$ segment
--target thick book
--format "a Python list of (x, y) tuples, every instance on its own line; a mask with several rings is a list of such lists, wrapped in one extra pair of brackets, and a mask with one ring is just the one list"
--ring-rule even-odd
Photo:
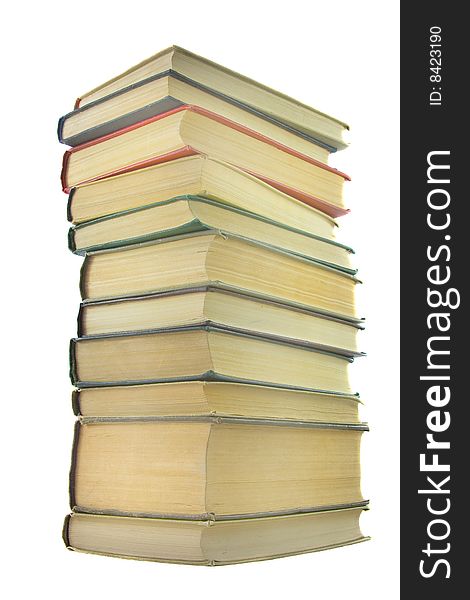
[(176, 108), (187, 105), (198, 106), (224, 117), (296, 151), (326, 163), (333, 148), (311, 136), (249, 107), (211, 90), (207, 91), (202, 87), (175, 74), (161, 73), (138, 86), (128, 88), (117, 94), (112, 94), (69, 113), (60, 119), (58, 126), (58, 134), (60, 142), (73, 146), (82, 144)]
[(275, 90), (177, 46), (173, 46), (162, 51), (79, 97), (74, 105), (77, 110), (105, 98), (118, 97), (117, 103), (125, 102), (126, 94), (132, 90), (140, 90), (145, 94), (147, 85), (162, 74), (167, 74), (189, 83), (207, 92), (230, 102), (235, 102), (243, 109), (253, 111), (264, 117), (268, 116), (280, 124), (285, 124), (309, 135), (318, 143), (323, 143), (332, 149), (346, 147), (348, 127), (345, 123)]
[(272, 247), (243, 238), (209, 231), (154, 241), (140, 245), (88, 253), (82, 267), (80, 286), (83, 300), (98, 300), (118, 297), (135, 296), (214, 283), (289, 302), (300, 304), (331, 315), (349, 319), (357, 319), (354, 301), (355, 287), (358, 281), (353, 275)]
[(72, 401), (74, 412), (79, 417), (109, 418), (132, 417), (136, 418), (149, 417), (165, 417), (172, 418), (179, 416), (204, 417), (237, 417), (241, 419), (285, 420), (298, 420), (306, 422), (349, 424), (360, 424), (359, 409), (361, 402), (357, 395), (337, 394), (328, 394), (307, 390), (216, 381), (182, 381), (178, 382), (149, 384), (140, 385), (84, 388), (73, 392)]
[(325, 164), (277, 143), (220, 116), (200, 108), (191, 106), (184, 106), (68, 150), (64, 155), (61, 179), (64, 191), (68, 191), (75, 186), (173, 159), (200, 153), (233, 164), (302, 201), (305, 195), (316, 198), (320, 208), (332, 216), (338, 216), (347, 212), (343, 202), (343, 183), (350, 177)]
[(309, 205), (286, 194), (253, 176), (231, 165), (200, 155), (196, 155), (170, 161), (87, 184), (71, 190), (68, 201), (68, 219), (76, 225), (120, 212), (131, 210), (176, 197), (187, 195), (203, 197), (256, 214), (264, 218), (281, 223), (289, 227), (328, 239), (334, 239), (337, 225), (333, 218)]
[(73, 513), (65, 518), (63, 533), (64, 544), (71, 550), (107, 556), (183, 564), (213, 566), (264, 560), (330, 549), (370, 540), (361, 533), (359, 522), (361, 513), (368, 508), (365, 504), (361, 507), (300, 514), (226, 521), (194, 521), (170, 519), (140, 518)]
[(73, 510), (86, 513), (134, 516), (217, 520), (308, 512), (336, 507), (361, 506), (365, 501), (360, 490), (360, 445), (362, 433), (367, 430), (367, 425), (316, 424), (300, 422), (268, 422), (209, 417), (202, 418), (176, 417), (172, 420), (155, 418), (87, 419), (76, 423), (70, 480), (70, 503)]
[(321, 349), (348, 356), (359, 356), (357, 334), (362, 328), (361, 323), (333, 318), (314, 311), (301, 310), (294, 305), (262, 299), (240, 291), (233, 291), (214, 286), (202, 286), (132, 298), (81, 303), (78, 319), (78, 337), (178, 328), (188, 326), (214, 326), (221, 329), (227, 328), (240, 333), (254, 333), (287, 341), (312, 344)]
[(71, 375), (72, 383), (80, 388), (108, 385), (136, 384), (191, 380), (234, 381), (351, 394), (351, 389), (348, 377), (348, 366), (352, 359), (343, 355), (324, 351), (312, 344), (289, 343), (278, 338), (248, 334), (212, 326), (196, 326), (117, 335), (106, 335), (73, 339), (70, 348)]
[(198, 196), (180, 196), (169, 200), (118, 213), (75, 226), (69, 230), (69, 247), (71, 251), (80, 254), (102, 249), (115, 248), (196, 232), (211, 230), (246, 238), (298, 255), (304, 258), (309, 258), (355, 275), (356, 270), (352, 268), (350, 258), (352, 249), (337, 242), (309, 234), (249, 212)]

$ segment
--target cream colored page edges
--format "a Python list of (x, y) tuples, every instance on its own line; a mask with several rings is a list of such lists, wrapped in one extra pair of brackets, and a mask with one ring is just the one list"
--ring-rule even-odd
[(149, 235), (157, 232), (180, 227), (191, 222), (196, 218), (186, 199), (181, 201), (123, 215), (112, 219), (97, 222), (89, 226), (79, 228), (75, 230), (75, 242), (77, 248), (86, 248), (90, 246), (104, 244), (115, 241), (130, 239), (137, 237)]
[(210, 292), (206, 294), (204, 314), (214, 323), (228, 324), (234, 327), (300, 340), (317, 341), (321, 338), (323, 344), (343, 348), (356, 349), (356, 339), (357, 329), (346, 324), (334, 321), (326, 320), (314, 315), (291, 310), (271, 304), (259, 302), (227, 294), (219, 294), (215, 292)]
[(134, 301), (128, 301), (105, 304), (92, 304), (84, 307), (84, 328), (83, 335), (92, 335), (118, 332), (123, 331), (132, 331), (198, 324), (209, 318), (204, 309), (206, 292), (193, 293), (155, 297)]
[[(229, 162), (240, 168), (249, 170), (278, 182), (316, 196), (322, 200), (343, 207), (342, 196), (344, 178), (338, 174), (295, 156), (257, 139), (250, 137), (243, 133), (188, 109), (184, 114), (180, 128), (180, 134), (185, 146), (190, 146), (205, 154), (216, 159)], [(249, 152), (246, 151), (249, 144)]]
[[(231, 196), (227, 196), (227, 203), (232, 204), (248, 211), (254, 211), (263, 216), (272, 220), (300, 230), (305, 230), (330, 239), (335, 237), (336, 222), (328, 215), (276, 189), (271, 186), (231, 165), (226, 165), (221, 161), (208, 159), (203, 163), (202, 182), (209, 195), (215, 193), (216, 198), (224, 199), (228, 191), (233, 191)], [(227, 182), (231, 186), (227, 189)]]
[(142, 104), (139, 100), (141, 99), (144, 92), (144, 97), (148, 97), (148, 103), (157, 101), (169, 95), (169, 79), (165, 77), (153, 81), (145, 86), (137, 88), (117, 97), (85, 110), (77, 113), (72, 113), (65, 121), (62, 134), (62, 138), (66, 139), (86, 130), (119, 117), (140, 108)]
[(336, 391), (344, 393), (351, 393), (347, 372), (348, 361), (322, 353), (316, 352), (302, 348), (275, 343), (260, 339), (234, 335), (211, 331), (208, 335), (210, 352), (215, 372), (235, 378), (308, 388), (312, 389)]
[(191, 194), (211, 197), (221, 202), (233, 205), (245, 210), (254, 211), (262, 216), (295, 228), (309, 231), (327, 238), (333, 238), (335, 234), (335, 222), (332, 218), (285, 194), (232, 166), (201, 156), (195, 156), (176, 160), (91, 183), (76, 188), (72, 204), (73, 221), (77, 223), (109, 214), (142, 206), (155, 202), (162, 201), (178, 195)]
[(218, 413), (229, 413), (241, 416), (247, 415), (259, 418), (271, 418), (275, 415), (286, 419), (309, 420), (323, 422), (340, 422), (355, 423), (359, 421), (358, 408), (358, 403), (356, 399), (292, 390), (284, 390), (280, 388), (274, 388), (226, 383), (218, 383), (206, 382), (204, 387), (210, 407)]
[(217, 514), (238, 514), (256, 512), (287, 511), (296, 508), (307, 508), (345, 504), (363, 501), (360, 486), (360, 446), (361, 432), (354, 431), (246, 425), (240, 426), (224, 424), (212, 426), (208, 442), (207, 489), (206, 503), (209, 512)]
[(207, 423), (178, 423), (126, 422), (82, 425), (79, 434), (77, 462), (75, 472), (75, 501), (77, 505), (88, 509), (126, 511), (145, 513), (176, 514), (205, 514), (206, 449), (211, 425)]
[[(195, 201), (190, 200), (189, 204), (194, 215), (203, 223), (209, 224), (212, 228), (255, 240), (313, 258), (331, 262), (347, 268), (351, 268), (350, 254), (345, 249), (296, 232), (292, 232), (282, 227), (256, 220), (249, 216), (227, 211), (218, 207)], [(278, 223), (284, 224), (283, 220)]]
[(201, 549), (201, 536), (206, 524), (186, 522), (184, 527), (174, 521), (124, 518), (78, 514), (74, 514), (69, 521), (69, 538), (70, 546), (78, 550), (97, 552), (105, 554), (137, 557), (147, 559), (156, 559), (172, 561), (183, 561), (201, 563), (205, 561), (205, 557)]
[[(247, 243), (234, 238), (224, 239), (217, 236), (211, 246), (206, 263), (206, 269), (210, 280), (219, 280), (241, 288), (252, 289), (259, 293), (274, 294), (281, 299), (297, 302), (348, 316), (355, 316), (354, 295), (355, 284), (351, 278), (285, 254), (257, 246), (256, 250)], [(277, 283), (273, 293), (273, 283)]]
[(206, 228), (210, 228), (249, 238), (312, 258), (333, 263), (351, 269), (350, 253), (343, 248), (284, 228), (277, 225), (263, 222), (250, 216), (199, 201), (181, 199), (172, 203), (152, 206), (147, 209), (124, 214), (77, 228), (74, 232), (75, 247), (81, 249), (109, 243), (162, 233), (187, 225), (197, 220)]
[(219, 523), (214, 527), (202, 531), (201, 545), (205, 556), (210, 560), (220, 564), (274, 557), (318, 550), (358, 541), (363, 537), (359, 527), (359, 517), (362, 510), (331, 511), (297, 516), (277, 517), (270, 519), (253, 519), (243, 522), (242, 526), (237, 527), (235, 523)]
[(210, 414), (264, 418), (279, 418), (338, 423), (358, 423), (358, 400), (350, 397), (326, 395), (279, 388), (215, 382), (179, 382), (142, 385), (87, 388), (80, 391), (80, 409), (83, 416), (138, 416), (143, 417), (165, 415), (193, 415)]
[(206, 395), (206, 388), (204, 382), (180, 382), (176, 383), (162, 383), (155, 385), (129, 386), (116, 386), (112, 388), (88, 388), (80, 391), (80, 405), (81, 413), (85, 416), (132, 416), (143, 417), (165, 415), (199, 415), (208, 414), (211, 410)]
[(142, 381), (200, 375), (212, 369), (212, 361), (208, 345), (207, 332), (199, 330), (187, 332), (180, 332), (140, 335), (136, 337), (126, 336), (115, 338), (81, 339), (75, 346), (75, 354), (78, 381), (108, 382), (127, 381)]
[(310, 133), (324, 135), (344, 146), (342, 135), (347, 125), (342, 122), (311, 107), (233, 71), (178, 47), (171, 47), (151, 57), (85, 94), (81, 98), (80, 107), (89, 103), (170, 68), (209, 87), (222, 92), (284, 120)]
[(260, 109), (265, 112), (288, 122), (308, 132), (315, 133), (341, 141), (341, 133), (343, 129), (348, 127), (344, 123), (290, 97), (244, 76), (177, 47), (173, 57), (173, 69), (184, 74), (197, 73), (197, 80), (210, 88), (224, 92), (245, 103)]
[[(208, 250), (214, 238), (210, 235), (205, 235), (157, 244), (153, 246), (145, 246), (88, 256), (85, 273), (84, 298), (95, 298), (118, 297), (128, 293), (137, 294), (159, 289), (158, 280), (162, 281), (166, 287), (179, 286), (188, 286), (209, 280), (205, 264)], [(125, 271), (121, 259), (125, 257)], [(179, 248), (185, 248), (182, 253)]]
[[(123, 134), (112, 137), (98, 143), (90, 145), (70, 154), (67, 171), (67, 185), (70, 187), (135, 163), (143, 161), (181, 149), (186, 144), (179, 134), (179, 125), (185, 110), (154, 121), (143, 126), (132, 129)], [(129, 153), (129, 149), (132, 144), (132, 157)]]
[(81, 186), (75, 189), (72, 205), (73, 222), (78, 223), (92, 219), (166, 200), (173, 197), (186, 194), (200, 194), (202, 190), (201, 173), (203, 158), (197, 156), (184, 158), (97, 181)]
[(95, 335), (125, 331), (137, 331), (170, 327), (192, 325), (207, 321), (232, 327), (327, 345), (356, 351), (357, 328), (341, 322), (327, 320), (314, 315), (229, 294), (222, 294), (212, 291), (153, 297), (132, 301), (84, 305), (82, 312), (82, 335)]
[(81, 550), (106, 554), (155, 560), (206, 564), (212, 561), (221, 564), (308, 552), (364, 540), (358, 524), (362, 509), (349, 510), (236, 521), (221, 522), (209, 527), (207, 522), (194, 522), (156, 519), (128, 518), (80, 514), (73, 514), (69, 523), (69, 537), (71, 547)]
[(184, 110), (160, 119), (148, 122), (144, 126), (131, 129), (121, 134), (83, 148), (70, 154), (67, 169), (67, 186), (73, 186), (153, 158), (187, 147), (217, 159), (231, 163), (265, 177), (315, 196), (325, 201), (343, 207), (342, 196), (344, 178), (339, 174), (302, 159), (191, 110)]
[(327, 163), (329, 155), (329, 151), (305, 139), (252, 114), (201, 90), (171, 77), (165, 77), (150, 82), (81, 112), (73, 114), (65, 120), (63, 131), (63, 138), (67, 138), (132, 112), (169, 96), (174, 98), (185, 104), (196, 105), (236, 122), (263, 135), (322, 162)]

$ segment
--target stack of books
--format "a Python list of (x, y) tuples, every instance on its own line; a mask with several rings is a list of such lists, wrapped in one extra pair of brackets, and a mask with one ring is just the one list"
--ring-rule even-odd
[(366, 540), (359, 529), (359, 517), (367, 505), (360, 491), (360, 438), (367, 425), (359, 420), (359, 399), (348, 382), (348, 366), (359, 353), (356, 338), (363, 324), (354, 307), (354, 290), (358, 281), (350, 261), (351, 249), (335, 241), (336, 218), (346, 213), (342, 191), (348, 176), (327, 165), (330, 153), (345, 147), (347, 125), (273, 90), (178, 47), (171, 47), (77, 99), (75, 109), (59, 121), (59, 140), (73, 147), (65, 153), (62, 174), (63, 190), (68, 193), (69, 248), (85, 257), (81, 273), (78, 337), (71, 342), (71, 372), (76, 425), (70, 481), (71, 514), (65, 520), (64, 541), (71, 550), (159, 561), (214, 565), (265, 559), (341, 546)]

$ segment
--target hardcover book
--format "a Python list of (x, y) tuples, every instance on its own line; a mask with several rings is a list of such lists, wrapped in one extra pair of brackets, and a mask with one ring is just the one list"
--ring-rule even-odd
[(357, 395), (322, 393), (311, 390), (301, 390), (281, 386), (277, 387), (225, 382), (196, 380), (165, 383), (104, 387), (89, 387), (73, 391), (72, 401), (74, 412), (78, 417), (110, 418), (131, 417), (135, 418), (187, 416), (192, 417), (237, 417), (241, 419), (253, 419), (295, 421), (325, 423), (360, 424), (359, 407), (361, 401)]
[(354, 291), (358, 281), (352, 274), (246, 239), (211, 231), (206, 231), (123, 248), (93, 252), (86, 255), (82, 269), (80, 286), (83, 300), (98, 300), (116, 297), (134, 296), (213, 283), (244, 290), (254, 294), (289, 302), (294, 302), (334, 316), (357, 319), (354, 303)]
[(103, 418), (82, 420), (76, 427), (70, 485), (71, 508), (76, 512), (128, 516), (217, 520), (290, 514), (365, 505), (360, 488), (360, 468), (359, 451), (362, 432), (368, 428), (363, 425), (331, 425), (284, 422), (240, 421), (236, 418), (208, 417), (193, 418), (178, 417), (173, 420), (153, 418), (107, 420)]
[(360, 355), (357, 344), (357, 332), (362, 329), (361, 322), (336, 318), (310, 310), (302, 309), (295, 305), (259, 297), (239, 290), (230, 290), (220, 286), (207, 285), (174, 291), (157, 293), (138, 297), (85, 302), (81, 305), (78, 318), (78, 335), (82, 337), (120, 333), (144, 332), (157, 329), (161, 330), (191, 326), (213, 326), (243, 333), (254, 333), (281, 340), (314, 345), (318, 348), (351, 357)]
[(354, 544), (368, 540), (362, 533), (359, 526), (360, 515), (368, 506), (310, 513), (224, 521), (198, 521), (107, 516), (91, 514), (74, 513), (65, 519), (63, 539), (67, 547), (72, 550), (117, 557), (175, 563), (214, 566), (277, 558)]
[(223, 234), (234, 235), (253, 240), (272, 247), (288, 251), (301, 257), (311, 259), (352, 274), (356, 273), (350, 262), (351, 249), (337, 242), (309, 234), (234, 207), (198, 196), (181, 196), (165, 201), (118, 213), (75, 226), (69, 230), (69, 249), (79, 254), (102, 249), (115, 248), (189, 233), (216, 230)]
[(58, 127), (58, 134), (60, 142), (73, 146), (79, 145), (109, 134), (147, 119), (184, 106), (196, 106), (221, 116), (263, 136), (303, 154), (326, 163), (329, 155), (335, 148), (295, 128), (249, 106), (185, 78), (176, 73), (163, 72), (142, 82), (136, 86), (132, 86), (79, 108), (61, 118)]
[(204, 379), (219, 381), (235, 381), (288, 386), (303, 389), (351, 394), (347, 368), (352, 359), (344, 355), (323, 351), (312, 344), (301, 344), (258, 335), (246, 334), (213, 326), (189, 327), (141, 332), (134, 334), (107, 335), (73, 339), (70, 350), (72, 383), (78, 387), (92, 387), (100, 385), (116, 385)]
[(334, 217), (347, 212), (343, 202), (343, 184), (349, 177), (319, 161), (308, 157), (214, 114), (194, 106), (184, 107), (162, 114), (69, 150), (64, 154), (62, 174), (63, 190), (68, 191), (78, 185), (174, 159), (199, 153), (232, 164), (301, 200), (305, 195), (316, 198), (327, 213)]
[[(75, 102), (75, 109), (83, 108), (102, 99), (117, 96), (118, 103), (125, 102), (122, 97), (130, 91), (142, 88), (162, 74), (167, 74), (189, 83), (228, 101), (233, 101), (244, 110), (270, 117), (280, 124), (286, 124), (295, 129), (310, 135), (315, 144), (324, 144), (332, 150), (336, 148), (343, 149), (347, 144), (346, 138), (349, 127), (345, 123), (251, 79), (177, 46), (171, 46), (108, 81), (81, 95)], [(148, 91), (143, 89), (144, 94)]]
[(229, 164), (196, 154), (192, 156), (168, 161), (115, 176), (85, 184), (71, 190), (68, 201), (68, 217), (71, 222), (78, 224), (120, 212), (137, 208), (176, 197), (189, 195), (203, 197), (254, 213), (262, 217), (311, 234), (330, 239), (334, 239), (337, 226), (335, 220), (321, 210), (322, 206), (315, 198), (304, 195), (302, 202), (253, 176)]

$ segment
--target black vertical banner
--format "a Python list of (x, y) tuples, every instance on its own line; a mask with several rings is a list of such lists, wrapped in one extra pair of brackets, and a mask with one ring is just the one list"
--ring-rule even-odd
[(458, 3), (431, 1), (418, 5), (401, 3), (401, 324), (401, 577), (403, 598), (447, 599), (460, 597), (466, 587), (464, 579), (470, 569), (463, 543), (470, 529), (468, 514), (462, 514), (468, 503), (470, 439), (467, 416), (469, 400), (465, 374), (470, 373), (469, 352), (470, 318), (467, 293), (469, 270), (470, 214), (470, 192), (467, 188), (470, 174), (469, 125), (469, 104), (466, 97), (469, 84), (469, 32), (465, 17), (458, 13)]

